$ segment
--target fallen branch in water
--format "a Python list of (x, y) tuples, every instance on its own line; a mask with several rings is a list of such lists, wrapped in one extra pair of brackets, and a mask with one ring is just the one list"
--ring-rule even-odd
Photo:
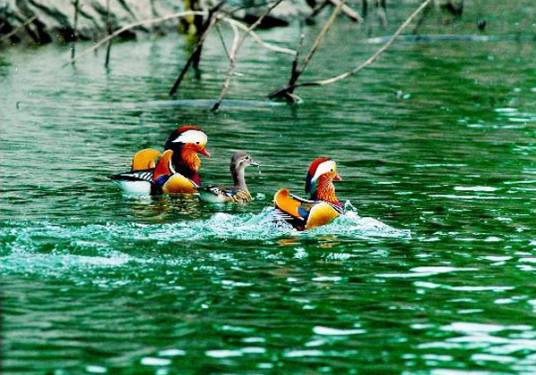
[(201, 15), (206, 16), (208, 11), (185, 11), (176, 13), (175, 13), (160, 17), (138, 21), (124, 26), (99, 41), (92, 46), (86, 49), (63, 65), (63, 67), (68, 65), (100, 47), (107, 42), (118, 36), (126, 31), (140, 26), (152, 24), (162, 22), (173, 19), (181, 18), (194, 15)]
[(175, 95), (186, 73), (189, 69), (192, 64), (196, 65), (200, 59), (202, 47), (211, 29), (216, 23), (218, 21), (215, 16), (226, 0), (223, 0), (211, 8), (208, 12), (207, 18), (202, 26), (201, 34), (193, 50), (174, 83), (170, 90), (169, 95), (171, 96)]
[(14, 35), (23, 28), (27, 26), (38, 18), (34, 15), (28, 19), (21, 25), (15, 28), (15, 29), (1, 37), (0, 39), (0, 43), (5, 41), (6, 40), (7, 40), (12, 36)]
[(270, 6), (248, 29), (241, 34), (238, 33), (237, 30), (233, 29), (235, 32), (235, 36), (231, 50), (229, 54), (230, 58), (229, 68), (227, 70), (223, 86), (218, 99), (213, 105), (211, 109), (213, 112), (218, 110), (229, 88), (230, 84), (234, 71), (236, 67), (236, 63), (237, 55), (239, 50), (243, 44), (246, 38), (263, 20), (274, 8), (280, 4), (284, 0), (278, 0)]
[(334, 83), (352, 76), (356, 74), (377, 60), (381, 54), (389, 48), (404, 29), (408, 27), (416, 16), (428, 6), (432, 0), (425, 0), (399, 27), (386, 43), (364, 62), (357, 66), (351, 70), (327, 79), (290, 84), (269, 94), (269, 98), (288, 98), (296, 88), (307, 86), (322, 86)]

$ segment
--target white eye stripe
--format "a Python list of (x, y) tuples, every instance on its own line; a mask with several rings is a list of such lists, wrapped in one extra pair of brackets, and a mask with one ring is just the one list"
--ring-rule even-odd
[(173, 139), (172, 143), (181, 143), (200, 144), (204, 146), (207, 142), (208, 140), (206, 134), (201, 131), (197, 130), (187, 130), (174, 140)]
[(312, 179), (313, 182), (317, 180), (321, 175), (334, 171), (336, 171), (336, 164), (333, 160), (329, 160), (324, 162), (323, 162), (318, 166)]

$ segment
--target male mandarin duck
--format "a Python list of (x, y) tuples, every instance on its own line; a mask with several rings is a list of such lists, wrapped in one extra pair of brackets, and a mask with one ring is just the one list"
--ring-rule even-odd
[(186, 125), (180, 127), (171, 133), (165, 144), (165, 150), (162, 154), (158, 151), (153, 149), (145, 149), (138, 152), (134, 155), (131, 166), (132, 171), (110, 176), (126, 193), (149, 194), (191, 194), (196, 192), (201, 182), (199, 171), (201, 163), (198, 153), (210, 157), (209, 152), (205, 149), (208, 139), (206, 135), (198, 126)]
[(343, 213), (343, 208), (336, 195), (333, 181), (341, 181), (342, 179), (337, 172), (336, 166), (336, 162), (327, 157), (322, 157), (314, 160), (310, 166), (306, 177), (305, 192), (310, 194), (310, 200), (303, 199), (290, 193), (288, 189), (281, 189), (274, 195), (274, 203), (277, 210), (277, 216), (283, 219), (292, 225), (296, 230), (303, 230), (327, 224)]
[(199, 189), (200, 199), (210, 203), (222, 203), (226, 202), (245, 203), (250, 202), (252, 198), (249, 192), (245, 179), (245, 169), (249, 166), (259, 166), (259, 164), (253, 160), (249, 154), (243, 151), (237, 151), (232, 155), (230, 166), (230, 171), (233, 179), (234, 185), (231, 187), (211, 186), (205, 187)]

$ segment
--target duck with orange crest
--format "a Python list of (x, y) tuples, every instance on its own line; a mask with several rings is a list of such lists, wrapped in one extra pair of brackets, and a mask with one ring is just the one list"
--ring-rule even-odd
[(165, 144), (165, 151), (161, 153), (153, 149), (145, 149), (138, 152), (134, 155), (131, 166), (131, 171), (111, 176), (110, 178), (119, 185), (124, 192), (132, 194), (191, 194), (196, 193), (201, 181), (199, 173), (201, 162), (198, 153), (210, 158), (210, 154), (206, 149), (208, 138), (204, 131), (197, 126), (186, 125), (178, 128), (170, 134)]
[(336, 195), (333, 182), (343, 180), (337, 172), (336, 162), (329, 158), (325, 157), (321, 157), (314, 160), (310, 166), (306, 177), (305, 192), (310, 195), (310, 199), (304, 199), (290, 193), (288, 189), (281, 189), (277, 191), (274, 197), (274, 201), (277, 217), (284, 220), (289, 223), (297, 230), (304, 230), (323, 225), (328, 224), (344, 212), (343, 208)]

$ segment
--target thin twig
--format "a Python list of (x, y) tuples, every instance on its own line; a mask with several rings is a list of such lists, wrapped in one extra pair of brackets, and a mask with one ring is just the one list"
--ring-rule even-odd
[(433, 0), (422, 12), (418, 20), (417, 21), (415, 26), (412, 31), (412, 34), (417, 35), (420, 28), (424, 22), (427, 16), (433, 8)]
[(37, 16), (34, 15), (28, 19), (21, 25), (17, 27), (13, 30), (0, 38), (0, 42), (2, 42), (9, 39), (10, 37), (14, 35), (23, 28), (25, 27), (37, 19)]
[(300, 69), (300, 75), (304, 71), (314, 55), (318, 49), (325, 35), (331, 26), (334, 22), (338, 14), (341, 10), (345, 0), (341, 0), (336, 7), (323, 27), (317, 36), (312, 46), (303, 61), (302, 66)]
[(230, 53), (230, 62), (223, 86), (218, 99), (212, 106), (211, 111), (217, 111), (221, 105), (223, 99), (228, 91), (233, 74), (236, 67), (236, 62), (237, 54), (244, 42), (249, 33), (255, 29), (272, 10), (280, 4), (284, 0), (277, 0), (243, 33), (238, 36), (235, 32), (235, 39), (232, 47)]
[[(106, 0), (106, 26), (108, 35), (112, 34), (112, 28), (110, 20), (110, 0)], [(111, 48), (112, 44), (112, 39), (110, 39), (107, 46), (105, 58), (105, 65), (104, 63), (105, 68), (108, 68), (109, 64)]]
[(399, 27), (386, 43), (364, 62), (357, 66), (351, 70), (330, 78), (322, 80), (312, 81), (293, 84), (295, 85), (288, 85), (283, 88), (273, 92), (268, 96), (272, 98), (284, 96), (286, 93), (291, 92), (298, 87), (311, 86), (321, 86), (328, 85), (352, 76), (356, 74), (377, 60), (381, 54), (388, 49), (402, 32), (406, 28), (410, 25), (413, 20), (432, 0), (425, 0)]
[(221, 15), (217, 17), (231, 25), (231, 23), (251, 36), (253, 40), (263, 47), (269, 50), (276, 52), (288, 54), (294, 56), (296, 51), (284, 47), (280, 47), (276, 45), (266, 42), (260, 38), (258, 34), (252, 30), (245, 24), (241, 22), (231, 18)]
[(376, 0), (376, 11), (381, 25), (383, 29), (386, 29), (388, 23), (386, 15), (386, 6), (385, 1), (380, 0)]
[[(363, 18), (355, 11), (349, 6), (345, 4), (343, 4), (342, 9), (342, 13), (344, 13), (348, 18), (354, 22), (358, 22), (359, 23), (363, 22)], [(341, 1), (342, 0), (329, 0), (333, 5), (338, 6)]]
[(75, 55), (76, 42), (78, 38), (77, 35), (78, 16), (79, 8), (79, 0), (75, 0), (74, 3), (74, 15), (73, 30), (73, 34), (72, 38), (73, 38), (71, 46), (71, 60), (74, 59)]
[(308, 15), (305, 19), (306, 22), (311, 22), (312, 24), (313, 20), (312, 19), (317, 15), (329, 4), (329, 0), (325, 0), (320, 3), (316, 4), (312, 10), (311, 14)]
[(299, 72), (299, 65), (298, 67), (300, 52), (302, 48), (305, 35), (302, 30), (300, 33), (300, 37), (297, 48), (296, 49), (296, 54), (292, 64), (291, 73), (289, 80), (289, 85), (291, 85), (295, 83), (299, 77), (300, 73)]
[(208, 13), (205, 11), (185, 11), (167, 15), (160, 17), (138, 21), (124, 26), (114, 32), (106, 37), (102, 39), (92, 46), (86, 49), (79, 54), (73, 59), (70, 59), (66, 64), (62, 65), (65, 66), (79, 59), (89, 53), (97, 49), (104, 44), (110, 40), (116, 37), (126, 31), (139, 26), (152, 24), (166, 21), (172, 19), (180, 18), (193, 15), (205, 15)]
[(215, 26), (218, 33), (219, 38), (225, 53), (226, 53), (226, 55), (230, 62), (230, 57), (228, 49), (223, 36), (219, 25), (217, 23)]
[[(296, 83), (301, 75), (305, 70), (312, 59), (314, 55), (318, 49), (325, 35), (331, 26), (334, 22), (337, 16), (341, 10), (344, 4), (344, 0), (341, 0), (338, 4), (330, 16), (317, 36), (307, 55), (306, 55), (300, 68), (298, 65), (298, 60), (297, 58), (293, 61), (291, 73), (287, 86), (287, 87), (291, 87), (282, 94), (286, 99), (292, 102), (295, 100), (295, 96), (289, 95), (292, 94), (294, 89), (292, 88)], [(301, 40), (300, 43), (301, 46)]]

